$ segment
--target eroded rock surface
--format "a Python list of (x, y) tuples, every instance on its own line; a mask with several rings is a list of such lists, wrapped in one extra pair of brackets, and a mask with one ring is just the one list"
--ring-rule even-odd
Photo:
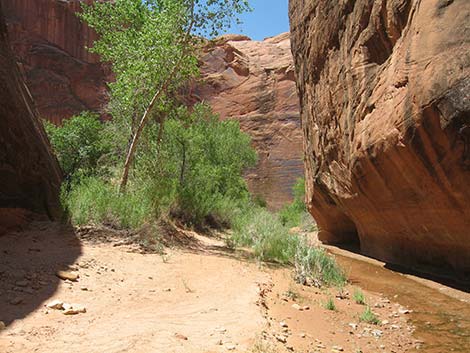
[(36, 112), (33, 108), (32, 100), (28, 90), (20, 74), (15, 60), (9, 46), (2, 9), (0, 4), (0, 144), (0, 233), (25, 223), (31, 216), (31, 212), (46, 215), (53, 219), (60, 216), (59, 190), (61, 178), (59, 168), (55, 159), (50, 152), (50, 147)]
[(188, 94), (193, 102), (202, 101), (209, 103), (222, 119), (236, 119), (240, 122), (241, 128), (252, 136), (253, 143), (259, 155), (259, 165), (247, 174), (250, 190), (264, 198), (270, 207), (277, 208), (291, 199), (291, 188), (296, 179), (303, 176), (302, 135), (300, 124), (298, 98), (295, 85), (293, 61), (291, 52), (289, 35), (286, 33), (263, 41), (252, 41), (247, 37), (239, 35), (227, 35), (216, 40), (207, 47), (201, 57), (201, 79), (193, 86)]
[(470, 2), (466, 0), (365, 0), (332, 2), (328, 0), (290, 0), (290, 11), (293, 53), (297, 72), (306, 159), (309, 207), (321, 230), (320, 237), (324, 242), (333, 243), (360, 240), (362, 252), (386, 261), (408, 265), (433, 266), (438, 269), (453, 268), (468, 275), (470, 271), (470, 54)]
[(108, 70), (101, 65), (97, 56), (89, 52), (85, 47), (91, 47), (96, 37), (96, 33), (78, 19), (75, 13), (80, 10), (80, 1), (76, 0), (63, 1), (59, 0), (1, 0), (4, 7), (12, 47), (21, 66), (41, 117), (56, 123), (86, 110), (96, 111), (100, 112), (107, 101), (106, 79), (110, 76)]

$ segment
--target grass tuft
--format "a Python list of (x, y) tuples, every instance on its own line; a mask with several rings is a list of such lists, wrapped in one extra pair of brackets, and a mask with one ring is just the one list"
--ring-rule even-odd
[(357, 304), (364, 305), (366, 304), (364, 293), (358, 288), (354, 290), (353, 298), (354, 300)]
[(328, 310), (335, 311), (337, 310), (334, 300), (332, 297), (329, 297), (326, 303), (324, 304), (324, 308)]
[(360, 318), (359, 318), (361, 322), (365, 322), (371, 324), (377, 325), (380, 324), (380, 320), (378, 318), (375, 313), (373, 313), (370, 307), (371, 306), (367, 306), (364, 311), (360, 316)]

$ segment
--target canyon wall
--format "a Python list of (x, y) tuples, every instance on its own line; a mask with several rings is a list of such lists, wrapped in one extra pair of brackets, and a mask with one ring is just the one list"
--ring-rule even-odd
[(33, 107), (32, 99), (19, 71), (13, 54), (10, 49), (2, 8), (0, 3), (0, 152), (0, 234), (8, 229), (17, 227), (28, 220), (33, 213), (46, 215), (51, 219), (60, 218), (61, 212), (59, 197), (61, 178), (59, 167), (51, 152), (50, 147), (36, 112)]
[(434, 271), (450, 269), (470, 276), (470, 27), (470, 2), (466, 0), (345, 0), (338, 2), (326, 0), (290, 0), (290, 11), (292, 47), (298, 80), (304, 141), (308, 207), (320, 226), (320, 240), (329, 243), (359, 241), (364, 253), (388, 262), (426, 268), (432, 267)]
[(247, 173), (246, 177), (251, 191), (265, 199), (270, 207), (276, 209), (292, 199), (291, 188), (297, 178), (303, 177), (302, 133), (300, 128), (299, 105), (295, 84), (293, 60), (290, 50), (290, 35), (286, 33), (263, 41), (253, 41), (242, 35), (226, 35), (215, 40), (206, 47), (200, 58), (201, 66), (201, 77), (186, 94), (192, 102), (201, 101), (209, 103), (222, 119), (235, 119), (239, 121), (242, 130), (250, 134), (259, 157), (258, 165)]
[(109, 77), (109, 71), (99, 63), (99, 58), (95, 55), (90, 53), (85, 47), (91, 47), (96, 37), (96, 33), (87, 26), (80, 22), (75, 13), (80, 10), (80, 0), (0, 0), (3, 4), (12, 46), (23, 71), (41, 117), (56, 123), (83, 111), (88, 110), (100, 112), (107, 101), (107, 94), (106, 81)]

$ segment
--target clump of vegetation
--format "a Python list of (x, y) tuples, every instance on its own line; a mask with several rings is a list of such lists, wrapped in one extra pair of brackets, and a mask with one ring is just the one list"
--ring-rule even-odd
[(346, 284), (346, 277), (342, 269), (338, 265), (334, 258), (327, 253), (325, 249), (310, 246), (305, 238), (303, 238), (296, 250), (295, 257), (295, 275), (297, 282), (305, 284), (320, 287), (324, 285), (342, 287)]
[(293, 202), (284, 206), (279, 212), (279, 216), (281, 223), (285, 226), (290, 228), (298, 226), (302, 224), (303, 218), (307, 211), (304, 199), (305, 197), (305, 179), (301, 178), (297, 180), (292, 189), (293, 191), (294, 198)]
[(111, 140), (106, 134), (105, 125), (99, 119), (99, 115), (88, 112), (83, 112), (63, 122), (62, 126), (56, 126), (50, 122), (44, 121), (44, 125), (52, 146), (55, 152), (67, 182), (71, 182), (73, 177), (79, 178), (99, 173), (98, 166), (100, 159), (110, 151), (111, 147)]
[(366, 303), (364, 293), (358, 288), (356, 288), (353, 295), (353, 298), (356, 303), (361, 305), (365, 305)]
[(332, 311), (336, 311), (337, 309), (333, 298), (331, 297), (330, 296), (324, 306), (325, 308), (326, 309)]
[(366, 307), (363, 313), (359, 316), (360, 321), (376, 325), (380, 324), (380, 320), (378, 318), (375, 313), (373, 313), (370, 307), (371, 306), (366, 306)]

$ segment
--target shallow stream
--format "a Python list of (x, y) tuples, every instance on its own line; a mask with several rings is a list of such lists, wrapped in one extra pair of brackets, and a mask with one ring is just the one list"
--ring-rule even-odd
[[(347, 272), (350, 280), (355, 284), (367, 290), (380, 293), (391, 300), (397, 302), (413, 311), (409, 317), (416, 329), (414, 338), (424, 342), (418, 352), (433, 353), (460, 352), (470, 353), (470, 302), (454, 298), (442, 293), (447, 287), (434, 283), (431, 287), (405, 275), (374, 264), (357, 259), (336, 254), (337, 260)], [(468, 298), (468, 293), (462, 293), (462, 296)]]

